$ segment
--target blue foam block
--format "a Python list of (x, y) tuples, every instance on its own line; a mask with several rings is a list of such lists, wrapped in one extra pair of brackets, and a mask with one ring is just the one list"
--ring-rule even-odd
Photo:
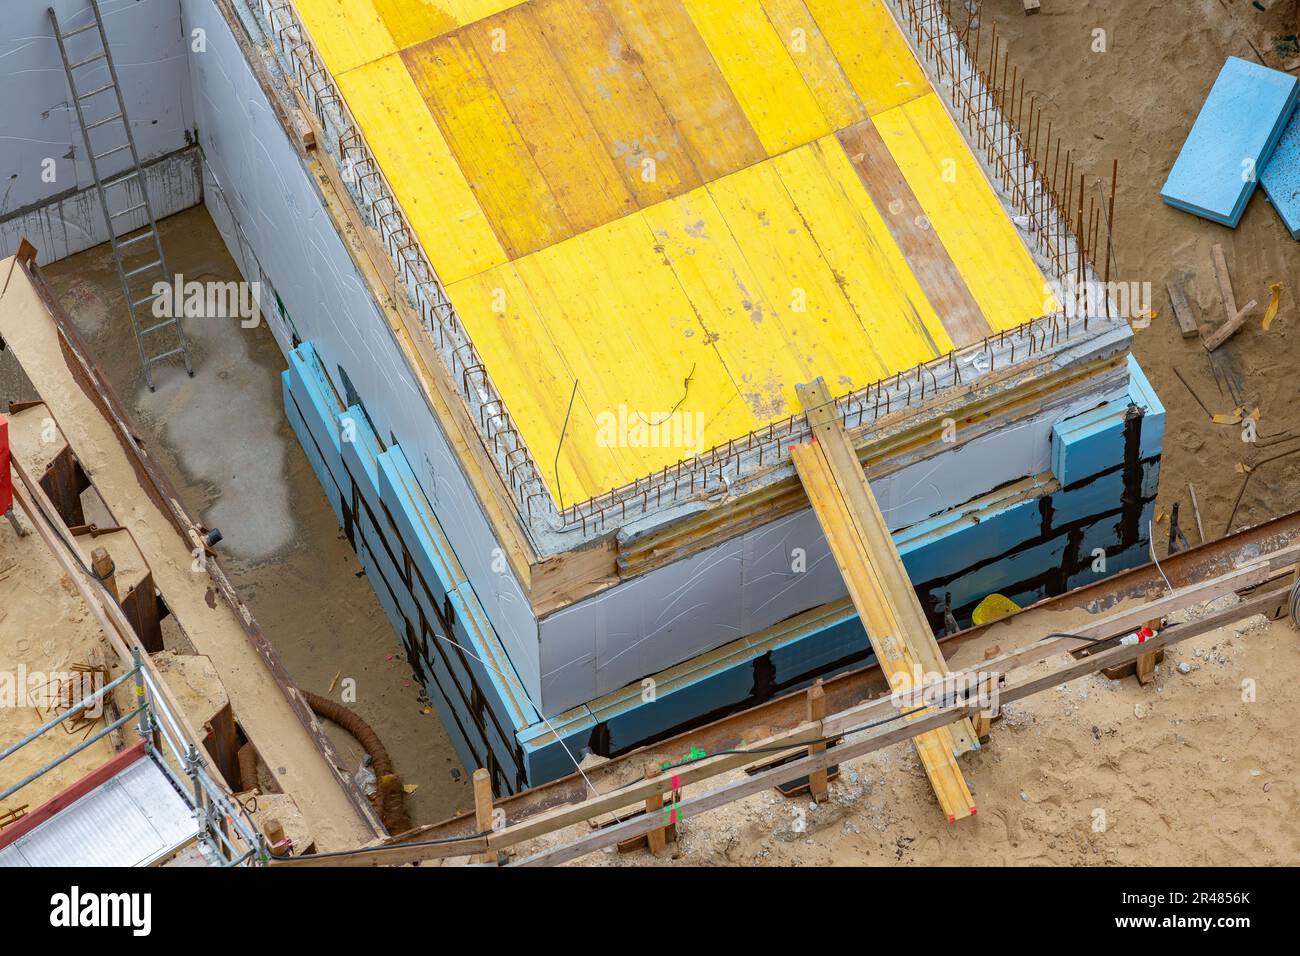
[(1172, 206), (1235, 228), (1300, 96), (1300, 84), (1295, 77), (1231, 56), (1220, 72), (1180, 152), (1160, 195)]
[(1260, 182), (1293, 238), (1300, 239), (1300, 107), (1292, 113), (1289, 123), (1271, 157), (1261, 173)]

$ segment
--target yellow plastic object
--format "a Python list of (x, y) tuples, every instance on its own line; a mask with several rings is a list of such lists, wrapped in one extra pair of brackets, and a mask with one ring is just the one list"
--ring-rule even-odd
[(994, 331), (1012, 328), (1025, 321), (1056, 310), (1056, 302), (1035, 262), (961, 135), (936, 94), (932, 93), (872, 118), (875, 125), (919, 201), (927, 218)]
[(1014, 602), (1001, 594), (995, 593), (989, 595), (979, 603), (972, 613), (972, 621), (977, 626), (987, 624), (1018, 612), (1022, 609)]
[(1283, 287), (1281, 283), (1272, 283), (1270, 287), (1271, 298), (1262, 322), (1262, 330), (1267, 332), (1278, 314), (1280, 303), (1280, 297)]

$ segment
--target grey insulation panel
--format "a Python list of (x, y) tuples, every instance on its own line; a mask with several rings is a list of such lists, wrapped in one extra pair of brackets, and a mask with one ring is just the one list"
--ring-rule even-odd
[[(5, 0), (0, 25), (0, 114), (3, 118), (0, 154), (0, 237), (12, 252), (12, 234), (22, 231), (41, 244), (43, 262), (80, 251), (108, 238), (94, 195), (80, 195), (94, 184), (47, 10), (52, 5), (69, 31), (90, 22), (90, 6), (83, 0)], [(133, 134), (143, 164), (184, 150), (194, 139), (188, 41), (182, 30), (180, 0), (101, 0), (101, 10)], [(197, 203), (198, 180), (191, 166), (173, 163), (151, 176), (151, 198), (156, 200), (160, 217)], [(83, 93), (108, 82), (107, 66), (101, 60), (76, 71)], [(88, 123), (117, 110), (111, 91), (86, 101)], [(95, 30), (69, 39), (69, 54), (74, 60), (99, 47)], [(99, 172), (107, 177), (129, 166), (128, 152), (106, 158)], [(104, 126), (102, 132), (120, 137), (119, 127)], [(118, 141), (95, 141), (97, 148), (118, 145)]]

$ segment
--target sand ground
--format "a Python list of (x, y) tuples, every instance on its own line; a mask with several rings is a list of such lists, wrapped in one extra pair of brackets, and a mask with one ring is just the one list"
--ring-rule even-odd
[[(405, 782), (418, 788), (406, 800), (415, 824), (433, 822), (473, 806), (468, 779), (435, 712), (427, 713), (399, 645), (283, 413), (279, 374), (286, 367), (283, 356), (266, 325), (243, 330), (235, 320), (191, 320), (185, 325), (194, 353), (195, 379), (187, 380), (180, 366), (156, 368), (157, 392), (150, 393), (144, 382), (111, 254), (106, 244), (41, 268), (121, 396), (192, 515), (224, 534), (219, 550), (223, 569), (300, 686), (325, 695), (335, 677), (356, 679), (356, 700), (351, 706), (376, 729)], [(159, 223), (170, 267), (190, 280), (237, 281), (241, 278), (205, 208), (195, 207)], [(11, 401), (34, 397), (10, 355), (0, 352), (0, 399)], [(331, 737), (351, 767), (359, 766), (362, 753), (348, 734), (330, 726)]]
[[(1256, 616), (1179, 645), (1169, 651), (1153, 685), (1141, 688), (1134, 677), (1117, 682), (1095, 674), (1007, 706), (986, 747), (960, 761), (978, 808), (977, 815), (951, 825), (943, 818), (911, 745), (898, 745), (844, 764), (826, 802), (816, 805), (806, 796), (788, 800), (773, 789), (681, 823), (679, 843), (661, 858), (604, 850), (576, 862), (589, 865), (1015, 865), (1294, 865), (1300, 862), (1300, 826), (1295, 817), (1300, 752), (1292, 736), (1300, 693), (1294, 678), (1300, 666), (1300, 631)], [(997, 633), (962, 647), (958, 665), (979, 662), (987, 645), (1013, 646)], [(1243, 681), (1253, 681), (1255, 700), (1243, 701)]]

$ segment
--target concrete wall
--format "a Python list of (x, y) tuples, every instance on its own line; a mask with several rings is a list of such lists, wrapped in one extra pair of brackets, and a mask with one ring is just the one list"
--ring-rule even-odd
[[(0, 249), (9, 254), (24, 235), (37, 245), (45, 264), (107, 240), (107, 227), (92, 188), (93, 180), (47, 9), (53, 5), (67, 32), (92, 21), (87, 0), (6, 0), (0, 13)], [(105, 27), (156, 216), (162, 217), (192, 206), (202, 199), (198, 167), (191, 146), (195, 140), (187, 39), (182, 32), (180, 0), (102, 0)], [(108, 82), (108, 69), (102, 60), (75, 71), (83, 94)], [(110, 90), (82, 103), (90, 123), (118, 110)], [(75, 61), (98, 49), (98, 34), (93, 30), (68, 40), (70, 57)], [(121, 142), (120, 126), (110, 124), (91, 134), (98, 153)], [(99, 172), (107, 177), (129, 166), (128, 151), (105, 158)], [(118, 224), (139, 225), (126, 217)]]

